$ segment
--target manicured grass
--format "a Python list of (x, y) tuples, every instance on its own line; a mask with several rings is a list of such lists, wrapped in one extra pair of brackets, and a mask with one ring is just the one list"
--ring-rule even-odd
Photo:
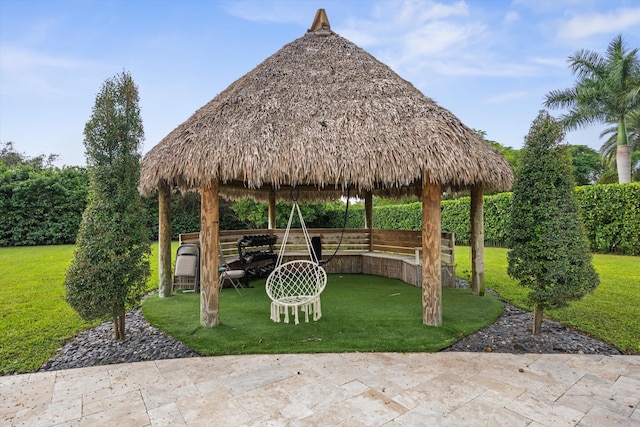
[(503, 311), (503, 305), (493, 297), (482, 298), (473, 296), (468, 290), (445, 289), (443, 293), (443, 327), (430, 327), (422, 324), (421, 290), (398, 280), (375, 276), (354, 274), (350, 275), (329, 275), (329, 281), (322, 295), (322, 317), (319, 321), (306, 323), (302, 316), (299, 324), (276, 323), (270, 320), (270, 301), (264, 289), (264, 280), (251, 281), (254, 288), (243, 289), (244, 297), (239, 296), (233, 288), (223, 289), (220, 298), (220, 326), (213, 328), (203, 328), (199, 321), (199, 295), (184, 292), (161, 300), (156, 294), (143, 302), (143, 312), (149, 321), (204, 355), (264, 353), (286, 353), (372, 351), (383, 352), (436, 351), (451, 344), (460, 338), (494, 321)]
[[(72, 258), (75, 245), (20, 247), (0, 248), (0, 375), (34, 370), (50, 358), (63, 343), (83, 330), (94, 326), (99, 322), (84, 322), (64, 300), (64, 276)], [(154, 245), (151, 266), (152, 272), (149, 283), (149, 289), (157, 289), (157, 245)]]
[[(559, 321), (565, 324), (611, 344), (627, 354), (640, 354), (640, 257), (595, 254), (593, 258), (593, 264), (600, 277), (600, 285), (593, 293), (588, 295), (580, 301), (570, 303), (566, 308), (545, 312), (545, 316)], [(516, 305), (531, 310), (527, 300), (527, 289), (518, 285), (516, 281), (507, 275), (507, 248), (485, 248), (485, 286), (494, 290), (504, 299), (512, 302)], [(457, 246), (456, 251), (457, 275), (469, 279), (471, 270), (470, 255), (471, 251), (469, 247)]]
[(79, 331), (93, 325), (81, 320), (75, 312), (64, 300), (64, 275), (74, 250), (74, 246), (47, 246), (35, 247), (0, 248), (0, 264), (2, 268), (0, 275), (0, 374), (29, 371), (37, 368), (53, 354), (65, 341)]
[[(74, 246), (0, 248), (0, 374), (26, 372), (35, 369), (51, 357), (64, 342), (95, 324), (83, 322), (64, 300), (64, 275), (73, 254)], [(594, 264), (601, 277), (601, 285), (593, 294), (565, 309), (550, 311), (547, 315), (610, 343), (630, 354), (640, 354), (640, 257), (594, 255)], [(259, 287), (248, 290), (237, 313), (246, 322), (259, 317), (267, 329), (275, 328), (280, 332), (285, 328), (305, 332), (298, 346), (313, 351), (327, 351), (329, 344), (308, 339), (321, 338), (319, 330), (312, 329), (333, 320), (337, 312), (353, 312), (362, 318), (348, 325), (344, 324), (343, 336), (362, 334), (393, 327), (393, 322), (419, 323), (422, 330), (420, 321), (413, 321), (420, 309), (420, 298), (409, 294), (420, 289), (402, 286), (402, 294), (391, 297), (396, 291), (379, 295), (377, 299), (387, 305), (396, 304), (406, 298), (399, 310), (383, 307), (384, 323), (371, 322), (367, 312), (357, 313), (368, 308), (362, 304), (345, 305), (342, 300), (332, 301), (331, 289), (334, 285), (333, 280), (323, 295), (323, 320), (314, 324), (287, 325), (270, 323), (268, 300), (266, 306), (252, 307), (248, 302), (252, 293), (264, 295)], [(486, 286), (499, 292), (503, 298), (510, 300), (521, 306), (526, 306), (526, 290), (518, 286), (506, 273), (506, 249), (486, 248)], [(226, 329), (231, 329), (227, 338), (236, 340), (240, 345), (256, 345), (263, 351), (281, 346), (280, 342), (271, 342), (260, 332), (237, 334), (228, 323), (233, 315), (233, 305), (226, 302), (241, 298), (232, 289), (225, 289), (221, 295), (222, 325), (214, 330), (219, 334)], [(196, 309), (184, 307), (183, 317), (191, 321), (189, 333), (197, 335), (199, 313), (197, 296), (185, 294), (160, 301), (156, 296), (149, 298), (149, 303), (162, 302), (164, 307), (191, 299)], [(445, 291), (444, 329), (455, 335), (464, 333), (456, 310), (465, 311), (468, 307), (464, 304), (450, 306), (456, 296)], [(469, 247), (458, 247), (456, 253), (459, 275), (468, 278), (470, 274)], [(153, 245), (149, 289), (157, 289), (157, 246)], [(380, 351), (387, 344), (371, 340), (368, 348)], [(398, 316), (408, 316), (407, 320), (397, 319)], [(155, 321), (162, 323), (161, 314)], [(353, 291), (363, 291), (364, 286)], [(178, 243), (174, 243), (173, 254)]]

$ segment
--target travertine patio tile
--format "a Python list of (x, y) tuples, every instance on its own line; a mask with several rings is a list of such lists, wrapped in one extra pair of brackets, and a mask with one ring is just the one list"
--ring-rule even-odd
[(494, 425), (561, 426), (640, 425), (640, 356), (525, 355), (468, 353), (409, 354), (393, 353), (351, 353), (344, 354), (232, 356), (172, 360), (105, 366), (54, 372), (0, 377), (0, 425), (48, 426), (109, 425), (188, 425), (281, 426), (300, 425), (396, 426), (405, 425)]
[(296, 401), (299, 401), (314, 412), (317, 412), (338, 405), (345, 400), (368, 390), (370, 388), (358, 381), (353, 381), (343, 385), (338, 385), (331, 383), (327, 383), (318, 378), (308, 378), (304, 375), (297, 375), (279, 383), (280, 387), (284, 388), (292, 394)]
[(74, 420), (80, 419), (82, 412), (82, 404), (80, 399), (72, 399), (67, 402), (59, 402), (41, 406), (39, 411), (32, 411), (30, 408), (23, 411), (18, 411), (13, 422), (14, 426), (50, 426)]
[(147, 411), (150, 421), (152, 426), (185, 426), (187, 425), (184, 420), (176, 403), (172, 402), (165, 405), (154, 408)]
[(91, 414), (82, 417), (80, 421), (81, 425), (104, 426), (121, 426), (140, 427), (147, 426), (151, 423), (141, 396), (139, 392), (128, 392), (130, 393), (116, 395), (103, 401), (102, 405), (105, 409), (96, 412), (92, 411)]
[(328, 409), (324, 411), (315, 413), (311, 416), (300, 420), (304, 423), (310, 425), (337, 425), (360, 426), (376, 426), (383, 425), (405, 413), (409, 410), (376, 390), (368, 390), (368, 391), (348, 399), (337, 407)]
[(595, 355), (573, 355), (566, 363), (566, 365), (574, 369), (589, 373), (614, 382), (620, 374), (626, 370), (629, 366), (625, 358), (621, 358), (613, 356)]
[(444, 411), (440, 408), (434, 408), (427, 404), (423, 404), (395, 418), (387, 423), (383, 424), (384, 427), (399, 427), (404, 426), (408, 427), (419, 426), (457, 427), (463, 426), (468, 427), (469, 424), (465, 425), (463, 421), (458, 418), (453, 414)]
[(460, 381), (453, 373), (445, 373), (406, 391), (394, 396), (393, 399), (407, 408), (412, 409), (426, 402), (438, 402), (444, 412), (451, 412), (485, 392), (487, 388), (470, 381)]
[(466, 403), (451, 413), (465, 426), (504, 426), (515, 427), (520, 426), (525, 427), (531, 423), (531, 419), (505, 408), (506, 402), (511, 399), (500, 393), (491, 390)]
[(146, 386), (141, 389), (142, 395), (147, 409), (152, 409), (161, 406), (163, 406), (180, 398), (199, 396), (200, 392), (198, 388), (184, 372), (180, 370), (174, 370), (163, 374), (160, 382)]
[(85, 375), (81, 375), (81, 370), (73, 370), (72, 375), (63, 375), (69, 371), (59, 374), (56, 380), (52, 398), (52, 402), (64, 402), (97, 392), (105, 389), (109, 389), (111, 385), (108, 374), (105, 370), (88, 370)]
[(225, 396), (209, 396), (205, 397), (180, 399), (177, 403), (178, 408), (186, 424), (190, 426), (221, 426), (226, 425), (233, 426), (245, 424), (251, 420), (251, 417), (234, 398)]
[(19, 411), (22, 411), (28, 408), (37, 408), (49, 404), (52, 400), (56, 377), (55, 372), (46, 373), (15, 375), (0, 377), (0, 414), (14, 414)]
[(499, 393), (510, 398), (516, 398), (524, 393), (527, 389), (518, 386), (518, 381), (513, 381), (509, 379), (505, 380), (503, 376), (489, 375), (485, 372), (469, 377), (469, 381), (480, 386)]
[(557, 402), (548, 399), (531, 391), (528, 391), (516, 399), (505, 402), (505, 408), (510, 410), (522, 416), (536, 421), (544, 425), (553, 426), (575, 426), (582, 418), (585, 414), (575, 409), (565, 406)]
[(627, 417), (622, 416), (618, 413), (601, 407), (595, 407), (585, 415), (577, 425), (581, 427), (593, 427), (616, 426), (637, 426), (636, 422)]
[[(253, 389), (241, 394), (234, 395), (235, 399), (250, 416), (252, 418), (257, 418), (282, 409), (297, 403), (303, 406), (302, 402), (297, 400), (285, 387), (281, 387), (278, 383), (267, 385), (263, 387)], [(290, 391), (295, 393), (295, 389)]]
[(220, 381), (224, 384), (233, 395), (238, 395), (254, 389), (259, 388), (291, 377), (296, 374), (288, 369), (273, 364), (269, 366), (256, 367), (255, 365), (253, 370), (244, 372), (231, 374), (226, 376), (220, 377)]
[(125, 393), (152, 386), (161, 382), (163, 378), (158, 369), (155, 363), (149, 362), (144, 362), (141, 364), (134, 364), (118, 365), (117, 367), (109, 369), (109, 378), (111, 385), (114, 390), (114, 394), (119, 393)]

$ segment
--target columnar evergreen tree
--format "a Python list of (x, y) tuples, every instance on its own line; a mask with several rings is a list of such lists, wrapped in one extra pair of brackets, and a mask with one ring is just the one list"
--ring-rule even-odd
[(85, 126), (84, 135), (85, 152), (90, 173), (89, 196), (80, 227), (75, 255), (67, 272), (65, 286), (67, 302), (85, 319), (90, 320), (112, 316), (114, 320), (115, 339), (124, 339), (125, 305), (138, 303), (144, 293), (149, 272), (149, 261), (150, 249), (141, 199), (137, 189), (140, 177), (141, 147), (144, 135), (140, 114), (138, 90), (129, 73), (123, 72), (105, 81), (96, 99), (92, 116)]
[(529, 298), (534, 307), (534, 334), (540, 333), (544, 310), (566, 306), (571, 301), (579, 299), (598, 286), (599, 278), (592, 265), (588, 242), (579, 218), (570, 158), (565, 148), (559, 145), (564, 136), (561, 124), (554, 120), (546, 111), (542, 111), (534, 121), (526, 138), (522, 160), (517, 170), (514, 185), (510, 229), (511, 248), (508, 254), (508, 274), (518, 280), (520, 285), (530, 289)]

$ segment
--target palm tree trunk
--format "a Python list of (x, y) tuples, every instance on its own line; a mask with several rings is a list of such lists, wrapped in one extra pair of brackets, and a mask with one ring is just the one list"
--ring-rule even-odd
[(625, 119), (623, 115), (618, 121), (617, 146), (616, 155), (616, 159), (619, 183), (622, 184), (631, 182), (631, 154), (627, 139), (627, 135)]

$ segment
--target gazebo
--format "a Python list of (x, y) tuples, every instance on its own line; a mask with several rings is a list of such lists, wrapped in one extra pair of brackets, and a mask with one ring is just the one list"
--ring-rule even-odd
[(475, 294), (484, 293), (483, 190), (510, 190), (513, 178), (512, 170), (504, 157), (452, 114), (440, 106), (367, 52), (332, 31), (324, 10), (320, 9), (306, 34), (285, 46), (227, 88), (164, 138), (145, 155), (142, 162), (140, 188), (142, 195), (158, 190), (160, 211), (159, 260), (160, 289), (171, 288), (171, 268), (170, 193), (173, 186), (201, 193), (201, 323), (208, 327), (219, 325), (218, 252), (219, 230), (218, 196), (223, 195), (233, 197), (244, 195), (270, 201), (270, 222), (275, 219), (275, 198), (288, 196), (293, 187), (302, 198), (319, 199), (345, 195), (348, 191), (365, 199), (366, 224), (371, 227), (372, 195), (396, 196), (414, 194), (422, 197), (422, 300), (424, 325), (442, 325), (440, 266), (440, 204), (442, 191), (470, 190), (471, 196), (472, 248), (472, 288)]

